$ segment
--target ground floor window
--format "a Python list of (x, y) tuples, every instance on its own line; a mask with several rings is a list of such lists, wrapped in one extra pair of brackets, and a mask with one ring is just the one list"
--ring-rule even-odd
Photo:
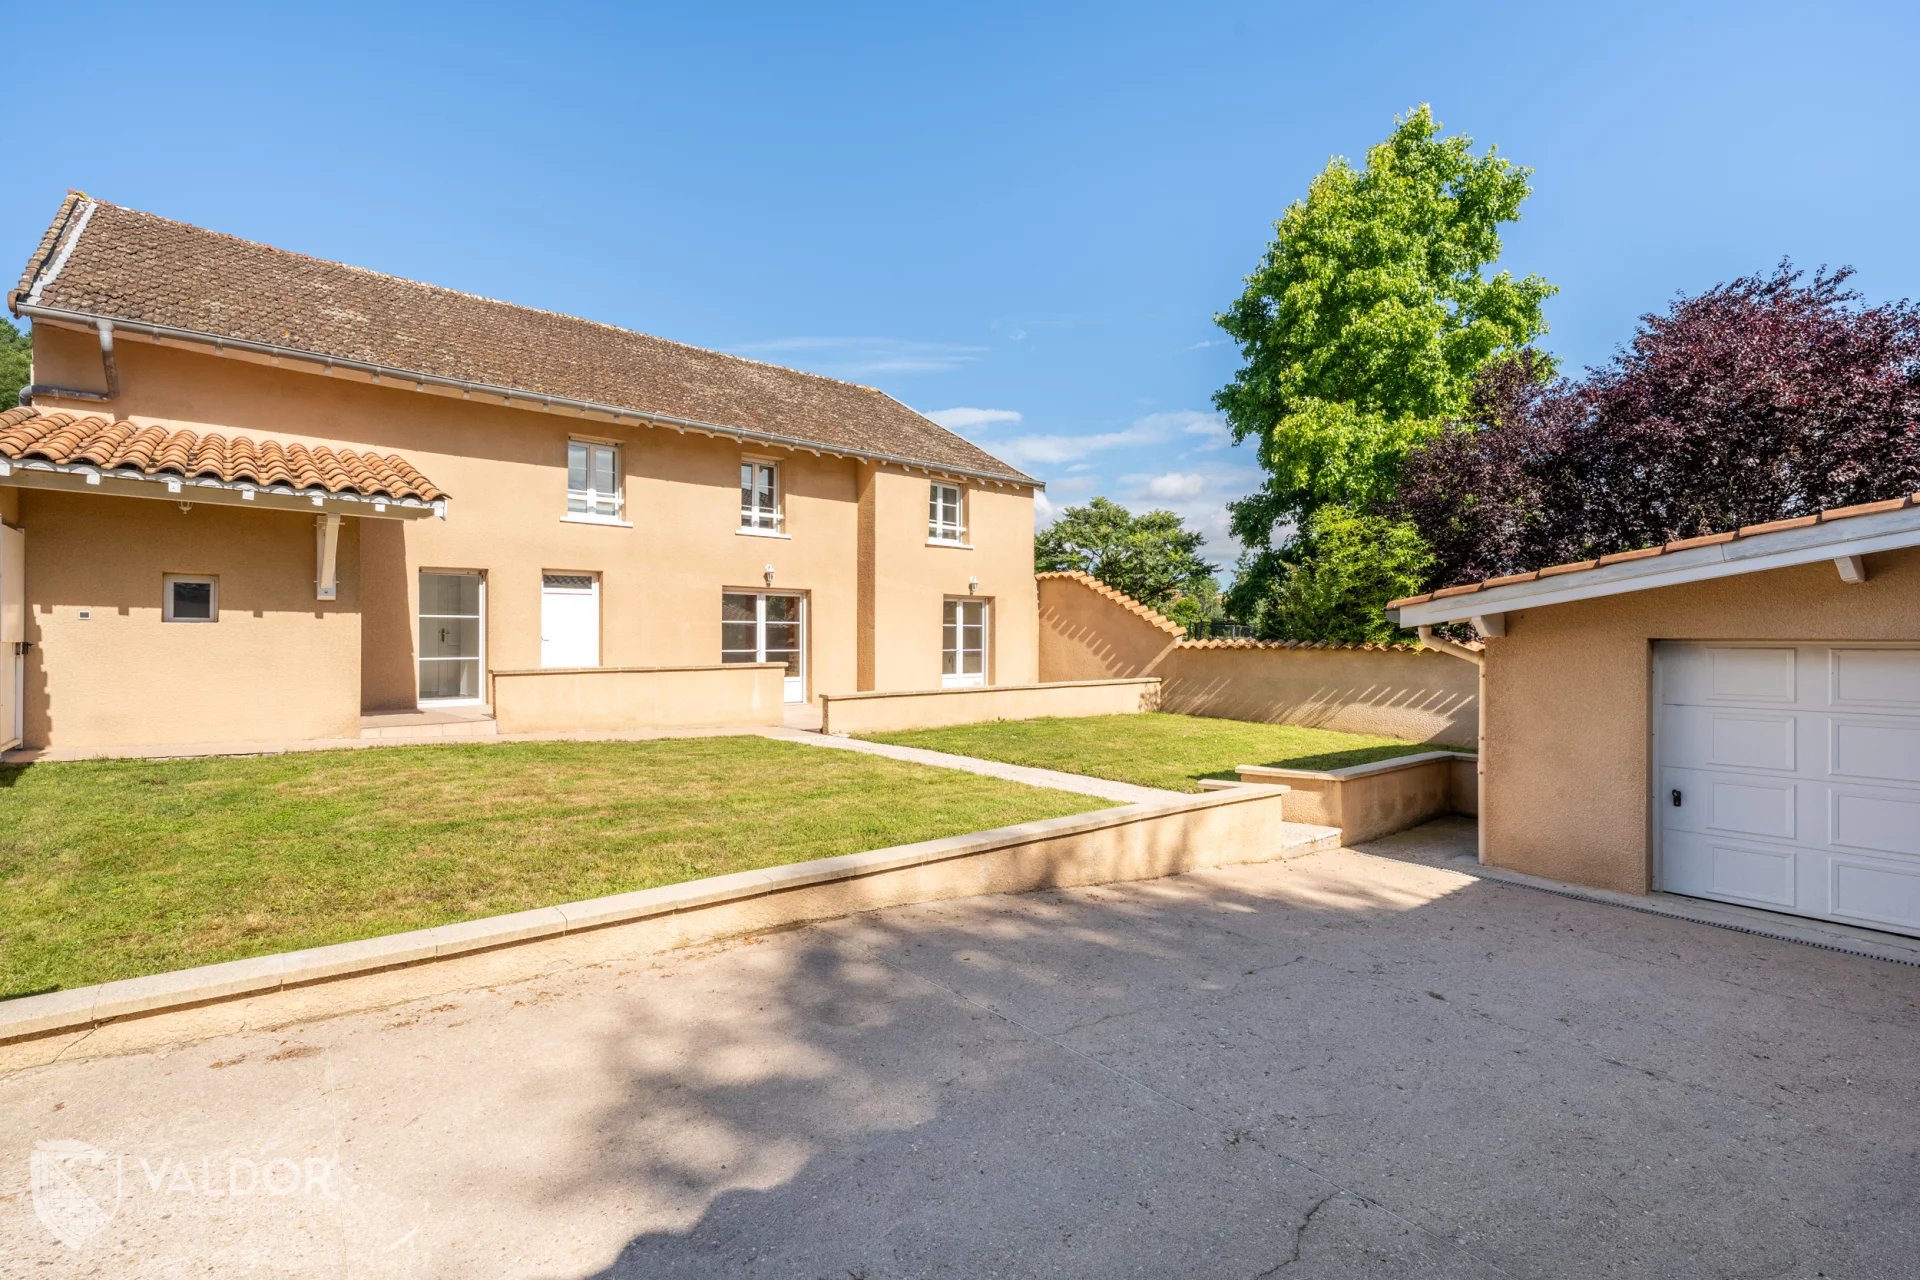
[(986, 683), (988, 634), (988, 602), (975, 599), (946, 599), (943, 606), (942, 686), (947, 688), (981, 686)]
[(418, 655), (419, 699), (424, 702), (478, 702), (483, 700), (485, 579), (480, 573), (471, 571), (422, 571), (419, 576)]
[(167, 622), (200, 623), (216, 621), (218, 616), (218, 596), (217, 579), (211, 577), (169, 574), (164, 576), (163, 620)]
[(722, 635), (722, 663), (780, 662), (786, 666), (785, 701), (805, 702), (805, 599), (797, 594), (728, 592), (723, 594)]

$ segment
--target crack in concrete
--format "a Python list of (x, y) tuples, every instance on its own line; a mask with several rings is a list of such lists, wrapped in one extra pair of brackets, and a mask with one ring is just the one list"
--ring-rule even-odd
[(1314, 1202), (1296, 1225), (1289, 1257), (1256, 1275), (1255, 1280), (1268, 1280), (1301, 1261), (1306, 1235), (1320, 1211), (1340, 1193), (1330, 1192)]
[[(974, 998), (945, 983), (897, 963), (849, 940), (873, 963), (942, 992), (957, 1001), (1005, 1023), (1021, 1033), (1085, 1063), (1096, 1070), (1193, 1115), (1226, 1124), (1229, 1118), (1210, 1114), (1197, 1105), (1158, 1088)], [(1467, 1250), (1456, 1240), (1339, 1181), (1302, 1160), (1275, 1149), (1260, 1134), (1250, 1134), (1252, 1144), (1268, 1156), (1326, 1185), (1330, 1189), (1311, 1209), (1299, 1230), (1303, 1230), (1315, 1212), (1329, 1200), (1345, 1194), (1380, 1212), (1423, 1238), (1460, 1251), (1495, 1275), (1511, 1274), (1491, 1261)], [(1296, 1232), (1296, 1250), (1300, 1240)]]

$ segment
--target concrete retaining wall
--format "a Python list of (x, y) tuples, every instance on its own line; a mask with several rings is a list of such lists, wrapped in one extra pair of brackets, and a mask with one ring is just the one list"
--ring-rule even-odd
[(1288, 786), (1287, 813), (1290, 820), (1340, 828), (1344, 844), (1368, 841), (1452, 813), (1476, 813), (1476, 757), (1450, 752), (1430, 752), (1331, 771), (1305, 770), (1246, 765), (1236, 766), (1241, 782)]
[(619, 732), (623, 730), (728, 725), (776, 725), (782, 722), (784, 667), (772, 663), (673, 667), (615, 667), (500, 671), (492, 674), (492, 702), (499, 733)]
[(556, 968), (623, 960), (691, 943), (907, 903), (984, 894), (1155, 878), (1218, 865), (1265, 861), (1332, 846), (1333, 835), (1302, 841), (1299, 827), (1282, 821), (1286, 793), (1276, 788), (1247, 786), (1155, 804), (1132, 805), (903, 846), (736, 874), (362, 941), (139, 978), (0, 1003), (0, 1045), (0, 1069), (49, 1060), (86, 1034), (88, 1054), (124, 1052), (145, 1046), (381, 1006), (435, 994), (539, 976)]
[(863, 693), (822, 696), (823, 733), (863, 734), (1053, 716), (1070, 717), (1136, 713), (1158, 709), (1161, 682), (1155, 677), (890, 693)]
[(1478, 673), (1472, 665), (1433, 651), (1407, 646), (1294, 646), (1182, 639), (1176, 627), (1111, 590), (1069, 575), (1040, 575), (1040, 675), (1044, 682), (1158, 675), (1163, 682), (1158, 710), (1255, 722), (1295, 724), (1456, 746), (1476, 746), (1478, 727)]

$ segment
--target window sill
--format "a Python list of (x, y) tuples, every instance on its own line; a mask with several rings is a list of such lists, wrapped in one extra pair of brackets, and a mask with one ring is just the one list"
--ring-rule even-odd
[(576, 513), (566, 513), (561, 518), (561, 522), (628, 528), (634, 527), (631, 522), (622, 518)]
[(792, 535), (774, 530), (742, 527), (736, 530), (738, 536), (744, 536), (790, 540)]
[(925, 545), (932, 547), (940, 547), (970, 550), (974, 549), (971, 543), (958, 540), (935, 538), (927, 538)]

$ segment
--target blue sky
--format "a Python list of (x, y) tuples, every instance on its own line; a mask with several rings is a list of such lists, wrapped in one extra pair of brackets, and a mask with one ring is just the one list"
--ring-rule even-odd
[(1207, 531), (1225, 560), (1224, 503), (1255, 483), (1250, 450), (1229, 447), (1209, 404), (1237, 361), (1210, 322), (1260, 256), (1273, 221), (1334, 153), (1358, 158), (1408, 106), (1429, 101), (1444, 124), (1535, 168), (1535, 194), (1506, 238), (1505, 265), (1555, 281), (1547, 346), (1573, 368), (1603, 360), (1646, 309), (1788, 255), (1805, 265), (1851, 263), (1870, 298), (1920, 295), (1920, 170), (1911, 113), (1920, 13), (1898, 4), (1749, 3), (1513, 5), (852, 5), (401, 7), (17, 6), (6, 24), (16, 67), (58, 61), (15, 101), (19, 145), (0, 193), (0, 260), (23, 263), (66, 187), (276, 245), (877, 385), (1047, 479), (1054, 505), (1097, 494), (1178, 510)]

